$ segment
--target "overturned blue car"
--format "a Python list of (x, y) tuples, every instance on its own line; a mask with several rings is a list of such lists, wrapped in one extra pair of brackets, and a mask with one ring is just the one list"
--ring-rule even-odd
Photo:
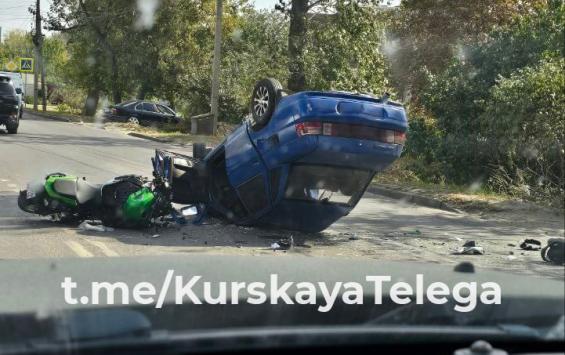
[(251, 107), (252, 116), (231, 133), (219, 146), (207, 151), (195, 144), (193, 157), (162, 151), (156, 155), (162, 160), (169, 161), (173, 202), (202, 206), (208, 214), (242, 225), (261, 225), (308, 232), (322, 231), (355, 207), (376, 173), (386, 168), (400, 156), (406, 139), (407, 119), (403, 105), (369, 95), (340, 92), (324, 92), (310, 91), (287, 94), (277, 80), (263, 79), (257, 83), (252, 94)]

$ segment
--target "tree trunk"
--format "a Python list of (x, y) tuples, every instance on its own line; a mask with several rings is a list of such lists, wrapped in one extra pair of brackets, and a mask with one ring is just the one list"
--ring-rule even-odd
[(83, 112), (85, 116), (94, 116), (96, 113), (97, 106), (99, 101), (99, 90), (97, 89), (89, 89)]
[(112, 92), (114, 104), (117, 104), (122, 102), (121, 90), (119, 89), (118, 78), (119, 74), (118, 69), (117, 59), (115, 53), (114, 53), (112, 48), (108, 45), (108, 49), (111, 53), (111, 57), (112, 77)]
[(305, 73), (304, 50), (306, 31), (306, 16), (308, 8), (308, 0), (292, 0), (292, 3), (290, 13), (290, 24), (288, 42), (289, 66), (289, 73), (288, 88), (293, 91), (300, 91), (304, 90), (306, 82)]

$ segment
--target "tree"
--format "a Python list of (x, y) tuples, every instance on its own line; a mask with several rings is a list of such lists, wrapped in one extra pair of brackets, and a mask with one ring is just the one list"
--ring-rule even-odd
[(547, 2), (547, 0), (534, 0), (530, 1), (514, 0), (402, 0), (400, 8), (390, 12), (392, 22), (387, 31), (388, 41), (385, 48), (392, 70), (392, 79), (399, 92), (406, 98), (413, 97), (418, 98), (421, 90), (426, 84), (427, 73), (438, 74), (448, 67), (454, 57), (465, 62), (468, 55), (469, 47), (487, 41), (492, 30), (511, 24), (518, 18), (532, 14)]
[[(361, 90), (377, 86), (382, 89), (387, 83), (383, 81), (384, 63), (379, 49), (384, 27), (384, 17), (379, 14), (382, 10), (380, 0), (280, 0), (275, 8), (289, 16), (288, 52), (288, 88), (293, 91), (300, 91), (310, 87), (319, 89), (338, 84), (344, 89)], [(358, 78), (357, 84), (345, 83), (345, 79)], [(376, 70), (374, 79), (362, 74), (368, 74), (371, 69)], [(310, 78), (313, 70), (318, 71), (319, 76)], [(325, 70), (317, 66), (326, 63)], [(349, 63), (355, 70), (348, 70)], [(370, 64), (369, 57), (376, 60)], [(370, 47), (377, 43), (377, 47)]]
[[(457, 183), (486, 182), (491, 179), (497, 167), (512, 168), (509, 174), (515, 177), (517, 169), (526, 169), (524, 159), (510, 164), (505, 157), (514, 156), (515, 149), (504, 142), (525, 142), (530, 132), (534, 134), (536, 129), (519, 130), (519, 135), (513, 135), (512, 124), (526, 124), (523, 115), (510, 108), (511, 104), (520, 110), (530, 109), (535, 111), (541, 109), (539, 105), (525, 99), (518, 99), (518, 93), (509, 89), (510, 83), (520, 83), (519, 87), (537, 97), (542, 94), (562, 96), (556, 89), (556, 83), (547, 78), (563, 56), (564, 7), (553, 2), (538, 9), (530, 15), (521, 17), (509, 25), (497, 28), (489, 32), (484, 40), (468, 46), (465, 58), (453, 58), (445, 70), (435, 73), (426, 70), (426, 86), (421, 90), (418, 103), (436, 120), (433, 131), (441, 138), (430, 142), (436, 144), (433, 148), (435, 158), (439, 161), (443, 175), (448, 181)], [(411, 135), (422, 136), (422, 132), (430, 132), (430, 125), (411, 125)], [(557, 156), (545, 154), (545, 158), (554, 166), (559, 165)], [(536, 76), (523, 68), (537, 68), (545, 74)], [(496, 126), (500, 116), (509, 121), (503, 126)], [(498, 104), (508, 110), (503, 113), (494, 109)], [(563, 128), (556, 124), (551, 130), (558, 132)], [(555, 63), (548, 67), (540, 64), (547, 61)], [(546, 100), (540, 100), (540, 105), (550, 105)], [(540, 78), (539, 87), (532, 83)], [(517, 76), (516, 80), (502, 79)], [(421, 146), (419, 151), (431, 149)], [(502, 100), (507, 93), (509, 101)], [(553, 115), (549, 119), (554, 120), (558, 117)], [(545, 137), (540, 139), (545, 142)]]
[[(54, 0), (51, 6), (49, 21), (49, 29), (68, 33), (71, 42), (79, 42), (88, 47), (87, 51), (78, 52), (86, 55), (83, 63), (93, 63), (90, 68), (98, 71), (96, 79), (106, 81), (112, 94), (112, 98), (115, 103), (121, 102), (124, 85), (122, 78), (127, 72), (128, 67), (119, 63), (120, 55), (131, 55), (132, 44), (128, 35), (133, 26), (135, 6), (132, 2), (124, 0), (104, 0), (100, 1), (88, 0)], [(92, 81), (88, 89), (89, 95), (85, 109), (87, 114), (92, 114), (96, 107), (99, 95), (100, 87), (106, 86)]]

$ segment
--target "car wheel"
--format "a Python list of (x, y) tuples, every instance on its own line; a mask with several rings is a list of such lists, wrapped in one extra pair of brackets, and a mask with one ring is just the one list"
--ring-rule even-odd
[(201, 159), (205, 157), (207, 153), (206, 144), (204, 143), (194, 143), (193, 146), (193, 158), (197, 159)]
[(10, 124), (6, 124), (6, 127), (8, 134), (17, 134), (19, 125), (19, 117), (15, 116), (17, 117), (16, 120), (15, 124), (11, 125)]
[(18, 130), (18, 126), (14, 126), (12, 127), (8, 126), (7, 129), (8, 134), (17, 134)]
[(133, 116), (128, 118), (128, 122), (136, 125), (139, 125), (140, 123), (139, 119), (137, 117), (133, 117)]
[(251, 101), (251, 111), (253, 119), (252, 129), (257, 130), (267, 125), (275, 109), (276, 104), (277, 104), (283, 89), (281, 84), (278, 80), (271, 78), (267, 78), (259, 81), (256, 84), (253, 91)]

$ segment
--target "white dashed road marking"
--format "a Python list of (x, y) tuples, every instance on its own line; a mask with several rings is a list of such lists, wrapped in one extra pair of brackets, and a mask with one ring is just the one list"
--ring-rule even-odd
[(115, 257), (119, 256), (119, 254), (113, 250), (109, 248), (106, 244), (100, 241), (89, 240), (87, 239), (82, 239), (86, 242), (100, 249), (104, 255), (108, 256), (109, 257)]
[(65, 244), (71, 249), (80, 257), (93, 257), (94, 255), (84, 248), (82, 245), (75, 241), (65, 241)]

